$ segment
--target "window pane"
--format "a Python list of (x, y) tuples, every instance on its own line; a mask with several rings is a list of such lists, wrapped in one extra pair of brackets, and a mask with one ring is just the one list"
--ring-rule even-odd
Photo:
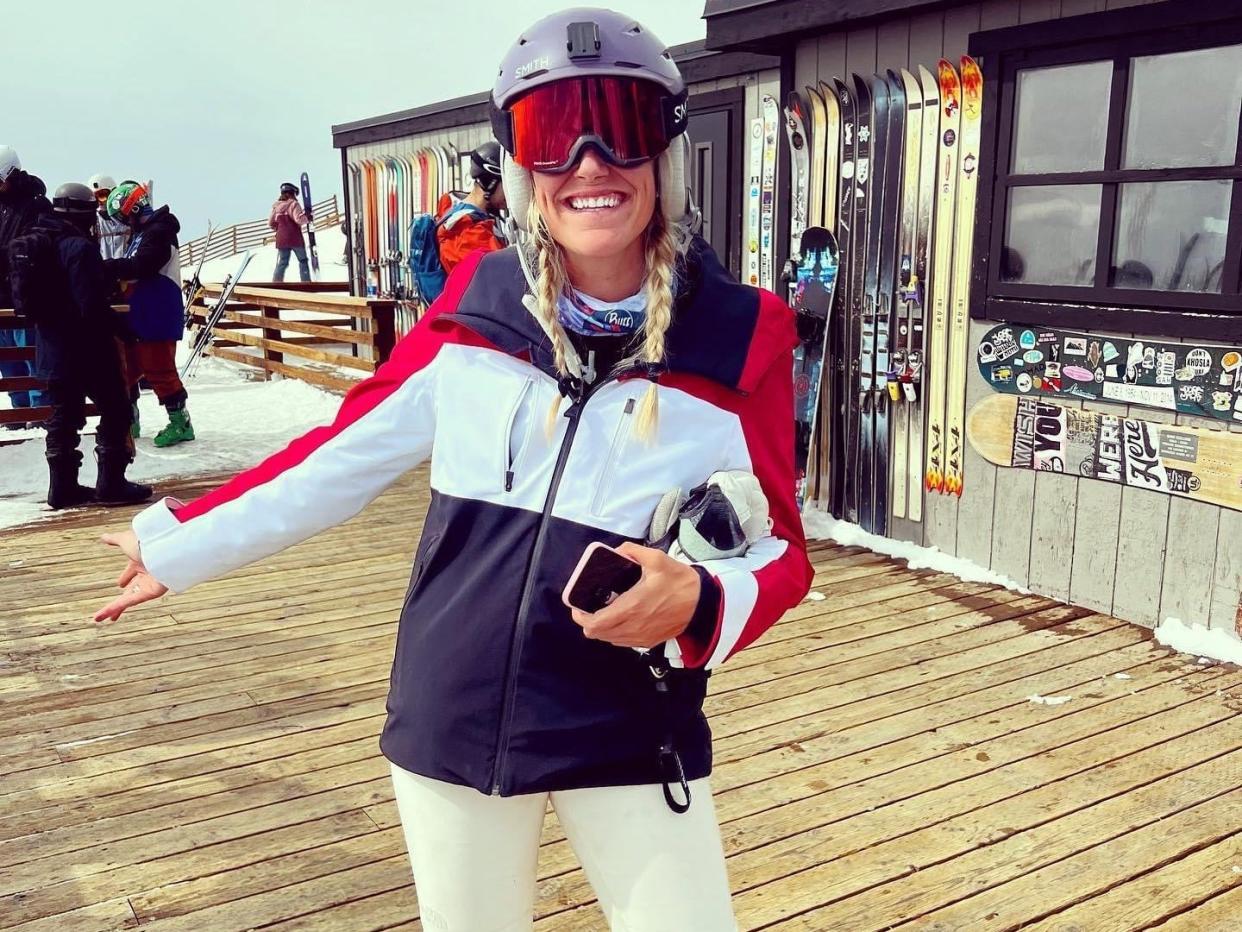
[(1110, 60), (1080, 64), (1023, 70), (1018, 73), (1012, 171), (1018, 174), (1103, 170), (1113, 64)]
[(1001, 280), (1014, 283), (1092, 286), (1094, 280), (1102, 185), (1054, 185), (1011, 188), (1006, 223), (1005, 245), (1000, 273)]
[(1232, 165), (1235, 159), (1240, 109), (1242, 105), (1242, 44), (1166, 55), (1138, 57), (1132, 59), (1123, 168), (1191, 167)]
[(1120, 191), (1111, 283), (1118, 287), (1201, 292), (1220, 292), (1232, 181), (1186, 181), (1122, 184)]

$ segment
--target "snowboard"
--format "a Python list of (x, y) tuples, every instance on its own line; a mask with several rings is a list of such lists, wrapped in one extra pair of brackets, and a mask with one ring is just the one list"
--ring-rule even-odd
[(1067, 407), (1041, 398), (992, 395), (973, 407), (965, 425), (968, 439), (981, 456), (998, 466), (1056, 472), (1153, 491), (1242, 511), (1242, 436), (1223, 430), (1207, 430), (1158, 423)]
[(980, 375), (993, 389), (1001, 393), (1036, 396), (1052, 400), (1061, 397), (1126, 404), (1242, 423), (1242, 346), (1198, 345), (1103, 336), (1082, 332), (1003, 323), (986, 332), (975, 351)]
[(308, 224), (307, 234), (308, 238), (308, 251), (314, 278), (318, 277), (320, 267), (316, 241), (316, 236), (313, 223), (313, 203), (308, 173), (302, 172), (300, 179), (300, 184), (303, 203), (303, 208)]
[(794, 351), (793, 373), (794, 385), (796, 497), (799, 511), (803, 504), (807, 481), (807, 468), (823, 383), (822, 370), (838, 268), (839, 257), (835, 235), (823, 227), (810, 227), (803, 231), (801, 243), (801, 260), (797, 267), (793, 305), (799, 342)]

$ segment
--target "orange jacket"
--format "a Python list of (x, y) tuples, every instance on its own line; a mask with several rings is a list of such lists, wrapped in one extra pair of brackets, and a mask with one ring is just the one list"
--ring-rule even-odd
[[(495, 233), (495, 218), (490, 215), (486, 218), (477, 218), (472, 211), (462, 210), (437, 228), (436, 233), (441, 263), (446, 273), (451, 273), (459, 262), (476, 250), (491, 251), (499, 249), (504, 245)], [(436, 216), (441, 219), (455, 203), (449, 195), (445, 194), (438, 201)]]

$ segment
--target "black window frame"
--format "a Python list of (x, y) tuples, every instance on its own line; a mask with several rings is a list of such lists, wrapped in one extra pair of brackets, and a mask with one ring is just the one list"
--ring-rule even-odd
[[(976, 320), (1011, 321), (1076, 329), (1104, 329), (1147, 335), (1242, 341), (1242, 125), (1232, 166), (1121, 170), (1131, 58), (1242, 44), (1242, 4), (1232, 0), (1175, 1), (974, 34), (970, 40), (970, 52), (980, 58), (984, 76), (984, 109), (980, 158), (981, 180), (974, 238), (975, 267), (972, 272), (971, 313)], [(1175, 292), (1117, 288), (1108, 284), (1115, 236), (1119, 186), (1126, 182), (1192, 180), (1226, 179), (1233, 181), (1220, 293)], [(1104, 167), (1101, 171), (1017, 175), (1010, 172), (1018, 72), (1025, 69), (1092, 62), (1111, 59), (1113, 66)], [(1000, 265), (1010, 189), (1017, 186), (1098, 183), (1103, 187), (1096, 253), (1095, 282), (1089, 287), (1002, 282)]]

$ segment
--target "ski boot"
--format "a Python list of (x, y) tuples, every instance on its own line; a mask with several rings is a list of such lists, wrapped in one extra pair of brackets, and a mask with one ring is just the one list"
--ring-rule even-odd
[(141, 436), (140, 411), (138, 404), (135, 402), (131, 404), (131, 421), (130, 434), (131, 438), (136, 440)]
[(153, 489), (149, 486), (130, 482), (125, 477), (125, 472), (130, 462), (128, 451), (120, 450), (97, 450), (98, 476), (94, 496), (98, 503), (106, 505), (125, 505), (146, 502), (152, 497)]
[(56, 455), (47, 458), (49, 470), (49, 489), (46, 503), (54, 510), (78, 507), (93, 501), (95, 490), (77, 483), (81, 457), (76, 450), (70, 455)]
[(169, 424), (155, 436), (154, 441), (155, 447), (168, 447), (182, 442), (195, 440), (195, 435), (188, 411), (184, 406), (179, 408), (168, 408)]

